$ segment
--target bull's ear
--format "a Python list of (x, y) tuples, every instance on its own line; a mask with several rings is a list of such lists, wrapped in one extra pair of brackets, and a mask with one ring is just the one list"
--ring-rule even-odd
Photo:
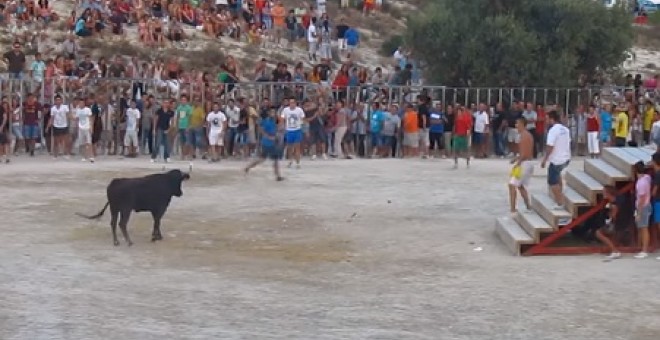
[(189, 180), (190, 178), (190, 174), (186, 173), (182, 173), (182, 180)]

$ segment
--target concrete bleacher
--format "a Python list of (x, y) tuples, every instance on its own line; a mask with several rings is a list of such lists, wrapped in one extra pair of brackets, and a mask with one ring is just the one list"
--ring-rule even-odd
[(655, 148), (638, 148), (628, 147), (624, 148), (604, 148), (600, 159), (591, 159), (585, 160), (583, 170), (568, 170), (564, 176), (565, 182), (564, 191), (565, 203), (565, 209), (559, 210), (553, 210), (554, 202), (548, 193), (535, 193), (531, 195), (532, 205), (532, 212), (519, 212), (512, 216), (496, 218), (495, 227), (496, 234), (513, 254), (518, 255), (522, 254), (525, 250), (541, 241), (544, 237), (558, 230), (585, 211), (597, 204), (602, 197), (604, 186), (629, 182), (633, 180), (633, 165), (641, 160), (646, 164), (650, 164), (652, 156), (655, 152)]

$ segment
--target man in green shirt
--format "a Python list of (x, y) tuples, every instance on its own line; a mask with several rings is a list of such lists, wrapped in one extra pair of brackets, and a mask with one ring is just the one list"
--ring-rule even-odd
[(191, 104), (189, 102), (187, 95), (182, 95), (179, 104), (176, 109), (177, 124), (179, 141), (181, 149), (181, 159), (184, 160), (191, 154), (190, 150), (189, 131), (189, 124), (193, 109)]

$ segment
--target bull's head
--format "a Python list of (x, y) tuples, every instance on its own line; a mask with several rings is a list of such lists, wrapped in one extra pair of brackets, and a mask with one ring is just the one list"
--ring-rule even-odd
[(190, 174), (183, 172), (179, 170), (171, 170), (166, 174), (170, 179), (170, 183), (172, 191), (172, 195), (177, 197), (181, 197), (183, 195), (181, 187), (181, 183), (185, 180), (190, 179)]

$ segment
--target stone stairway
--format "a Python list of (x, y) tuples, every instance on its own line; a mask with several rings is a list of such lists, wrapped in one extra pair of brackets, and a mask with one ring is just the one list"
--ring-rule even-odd
[(552, 210), (553, 201), (549, 194), (531, 194), (532, 213), (519, 212), (512, 216), (496, 218), (495, 226), (496, 234), (515, 255), (519, 255), (543, 239), (582, 214), (598, 203), (601, 198), (605, 185), (615, 185), (622, 182), (629, 182), (632, 178), (634, 164), (641, 160), (649, 164), (652, 156), (655, 152), (655, 148), (636, 148), (628, 147), (624, 148), (604, 148), (599, 159), (585, 159), (583, 170), (569, 170), (565, 172), (563, 193), (565, 198), (565, 210)]

